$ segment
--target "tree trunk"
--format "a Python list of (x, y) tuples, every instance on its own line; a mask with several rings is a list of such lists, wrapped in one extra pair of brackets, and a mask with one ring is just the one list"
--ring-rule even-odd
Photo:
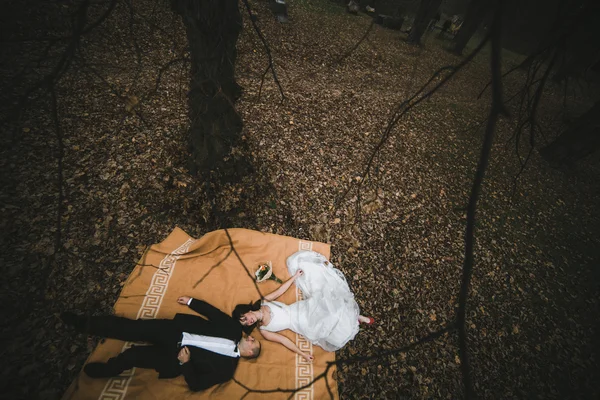
[(418, 11), (406, 42), (413, 44), (419, 44), (421, 39), (429, 24), (436, 14), (441, 4), (441, 0), (421, 0)]
[(235, 81), (234, 70), (237, 53), (236, 44), (242, 23), (237, 0), (171, 0), (172, 7), (181, 17), (186, 29), (191, 59), (191, 81), (188, 96), (190, 121), (189, 136), (191, 155), (190, 165), (192, 172), (221, 170), (232, 166), (233, 158), (226, 160), (231, 151), (241, 136), (242, 122), (240, 115), (235, 110), (234, 103), (241, 94), (241, 88)]
[(468, 7), (465, 19), (456, 36), (455, 39), (454, 53), (461, 55), (470, 39), (477, 30), (482, 21), (484, 20), (491, 8), (494, 2), (489, 0), (472, 0)]
[(570, 165), (590, 154), (596, 151), (600, 148), (600, 101), (597, 101), (592, 108), (575, 120), (571, 127), (566, 130), (551, 143), (540, 150), (541, 156), (554, 166)]

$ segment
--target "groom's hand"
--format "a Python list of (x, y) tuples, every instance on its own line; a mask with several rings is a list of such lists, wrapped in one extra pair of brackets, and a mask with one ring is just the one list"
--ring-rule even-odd
[(187, 296), (182, 296), (177, 299), (177, 301), (178, 303), (184, 305), (188, 305), (189, 300), (190, 302), (191, 297)]
[(191, 355), (189, 350), (187, 347), (183, 347), (178, 354), (178, 359), (182, 365), (183, 364), (186, 363), (190, 361)]

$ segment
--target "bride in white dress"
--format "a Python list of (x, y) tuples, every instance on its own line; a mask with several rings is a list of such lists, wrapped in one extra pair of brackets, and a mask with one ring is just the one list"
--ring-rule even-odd
[[(282, 284), (278, 289), (264, 297), (262, 301), (251, 304), (239, 304), (234, 308), (233, 317), (239, 320), (247, 334), (257, 325), (265, 339), (280, 343), (309, 361), (313, 361), (313, 356), (303, 352), (290, 340), (277, 332), (288, 329), (300, 334), (315, 345), (322, 347), (325, 351), (335, 351), (341, 348), (357, 334), (360, 323), (372, 324), (374, 319), (359, 314), (359, 308), (342, 273), (338, 270), (321, 254), (311, 251), (300, 251), (287, 258), (288, 273), (293, 277)], [(294, 282), (302, 290), (304, 299), (288, 305), (275, 300), (285, 293)]]

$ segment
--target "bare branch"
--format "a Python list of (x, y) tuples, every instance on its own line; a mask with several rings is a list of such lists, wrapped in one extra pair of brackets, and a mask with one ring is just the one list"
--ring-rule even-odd
[(368, 36), (375, 22), (375, 19), (372, 19), (371, 23), (368, 28), (358, 42), (351, 48), (345, 53), (332, 63), (335, 65), (339, 64), (345, 59), (349, 56), (350, 56), (353, 51), (357, 49), (360, 45)]
[[(249, 0), (242, 0), (248, 12), (250, 19), (252, 25), (257, 34), (262, 42), (266, 52), (268, 60), (268, 66), (266, 71), (271, 70), (274, 80), (280, 92), (282, 98), (281, 103), (285, 100), (285, 96), (283, 90), (276, 73), (274, 66), (273, 60), (270, 49), (263, 35), (256, 22), (256, 18), (253, 13), (248, 1)], [(264, 80), (265, 72), (261, 81), (261, 89)], [(260, 98), (260, 90), (259, 92), (259, 100)]]
[(146, 99), (151, 97), (158, 92), (158, 89), (160, 85), (163, 74), (172, 66), (179, 63), (189, 62), (191, 60), (186, 57), (182, 57), (171, 60), (160, 68), (156, 80), (154, 89), (145, 95), (140, 101), (141, 102)]
[(227, 236), (230, 243), (231, 249), (233, 251), (237, 258), (244, 268), (244, 270), (253, 283), (254, 286), (261, 299), (264, 297), (258, 286), (257, 282), (256, 281), (249, 271), (238, 252), (237, 251), (234, 246), (233, 241), (229, 233), (228, 229), (225, 228), (224, 230)]
[(501, 9), (497, 7), (494, 18), (491, 35), (492, 46), (491, 59), (492, 85), (492, 104), (487, 124), (478, 165), (475, 175), (467, 209), (467, 223), (465, 237), (465, 254), (461, 286), (459, 296), (459, 304), (457, 316), (457, 323), (459, 342), (459, 350), (461, 361), (461, 368), (466, 399), (474, 398), (475, 396), (470, 374), (470, 364), (468, 352), (468, 343), (466, 329), (466, 309), (473, 267), (473, 258), (475, 219), (478, 198), (485, 174), (486, 169), (489, 161), (495, 128), (499, 116), (505, 112), (502, 99), (501, 54)]
[(358, 356), (350, 358), (337, 360), (331, 363), (336, 365), (353, 364), (371, 361), (378, 360), (384, 357), (395, 355), (412, 350), (414, 348), (437, 339), (448, 333), (454, 331), (457, 327), (455, 322), (451, 322), (442, 328), (425, 336), (410, 344), (402, 347), (386, 350), (375, 350), (373, 355), (369, 356)]
[[(488, 35), (473, 52), (461, 62), (455, 66), (446, 66), (439, 69), (432, 75), (426, 83), (409, 98), (401, 102), (392, 113), (386, 127), (374, 149), (372, 150), (357, 186), (360, 187), (368, 175), (375, 157), (389, 138), (394, 127), (405, 114), (420, 103), (430, 97), (443, 86), (459, 71), (475, 57), (481, 50), (490, 37)], [(353, 183), (350, 182), (347, 189), (337, 200), (332, 210), (332, 215), (336, 212), (345, 198), (353, 187)], [(425, 92), (427, 87), (444, 72), (449, 71), (449, 73), (445, 76), (429, 91)]]
[(191, 287), (195, 289), (212, 271), (223, 263), (230, 256), (233, 251), (233, 244), (229, 251), (222, 260), (218, 261), (215, 265), (211, 266), (207, 272)]
[(340, 359), (332, 362), (328, 362), (325, 371), (315, 377), (309, 382), (297, 388), (253, 389), (245, 385), (234, 378), (233, 381), (246, 390), (248, 391), (244, 396), (248, 395), (248, 393), (273, 393), (277, 392), (290, 393), (293, 395), (299, 391), (303, 390), (310, 387), (322, 379), (327, 380), (327, 375), (330, 369), (334, 366), (362, 363), (381, 359), (393, 355), (408, 351), (416, 347), (434, 340), (450, 332), (456, 328), (455, 323), (452, 322), (440, 330), (433, 332), (414, 342), (406, 346), (399, 348), (388, 350), (382, 350), (374, 351), (375, 354), (370, 356), (359, 356), (346, 359)]

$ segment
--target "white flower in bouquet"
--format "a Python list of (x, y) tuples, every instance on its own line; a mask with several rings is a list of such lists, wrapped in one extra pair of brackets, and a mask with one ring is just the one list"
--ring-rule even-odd
[(273, 280), (280, 284), (283, 282), (278, 278), (277, 278), (273, 272), (272, 263), (269, 261), (259, 264), (258, 268), (255, 273), (256, 281), (260, 283), (268, 280)]

